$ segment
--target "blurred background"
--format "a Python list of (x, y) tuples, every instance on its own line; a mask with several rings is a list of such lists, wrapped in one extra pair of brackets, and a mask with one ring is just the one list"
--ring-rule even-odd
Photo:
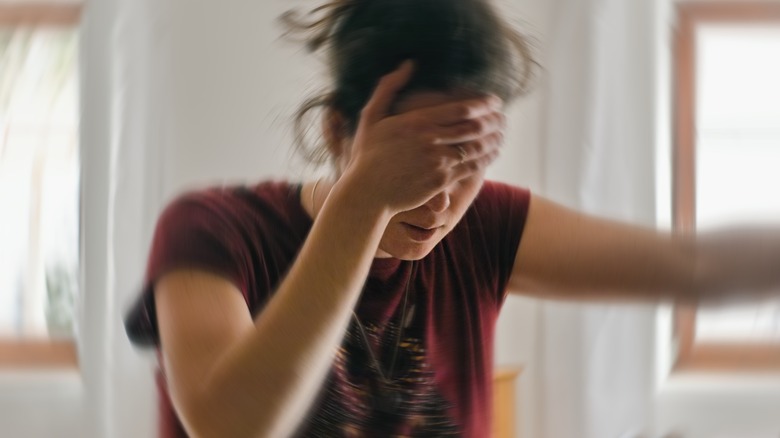
[[(176, 194), (189, 188), (270, 178), (311, 179), (324, 172), (307, 166), (292, 153), (291, 116), (302, 101), (327, 85), (322, 65), (299, 46), (279, 39), (282, 31), (274, 19), (291, 8), (311, 8), (319, 3), (308, 0), (62, 0), (0, 0), (0, 435), (10, 437), (155, 437), (154, 356), (130, 348), (120, 318), (140, 289), (150, 237), (159, 211)], [(495, 0), (508, 19), (533, 39), (541, 69), (532, 93), (510, 107), (507, 145), (488, 177), (522, 186), (582, 211), (676, 232), (692, 233), (737, 222), (780, 226), (780, 1), (568, 0)], [(509, 393), (496, 408), (509, 420), (508, 436), (531, 438), (770, 438), (780, 434), (780, 298), (746, 304), (725, 303), (704, 308), (663, 305), (561, 303), (509, 297), (499, 322), (495, 362), (510, 374)]]

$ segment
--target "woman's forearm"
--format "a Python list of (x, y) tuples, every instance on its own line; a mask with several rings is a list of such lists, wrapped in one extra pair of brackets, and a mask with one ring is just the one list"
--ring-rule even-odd
[(754, 297), (780, 287), (780, 229), (737, 229), (698, 234), (696, 241), (696, 257), (694, 281), (695, 288), (694, 295), (699, 301), (708, 301), (722, 299), (727, 295), (731, 299)]
[(209, 431), (205, 436), (285, 436), (291, 433), (305, 415), (331, 365), (336, 350), (343, 336), (389, 218), (390, 214), (381, 208), (367, 205), (368, 199), (344, 183), (336, 186), (320, 212), (300, 253), (283, 282), (255, 321), (256, 330), (243, 338), (218, 362), (205, 387), (199, 411), (212, 417), (202, 422)]

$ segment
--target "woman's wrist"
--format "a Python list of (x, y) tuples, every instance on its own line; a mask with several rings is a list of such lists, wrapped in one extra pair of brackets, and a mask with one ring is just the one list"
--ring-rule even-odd
[(394, 214), (395, 214), (384, 201), (360, 184), (353, 174), (347, 172), (340, 177), (332, 186), (329, 194), (324, 202), (322, 209), (329, 207), (337, 208), (340, 215), (346, 215), (345, 218), (352, 218), (363, 221), (370, 221), (385, 228)]

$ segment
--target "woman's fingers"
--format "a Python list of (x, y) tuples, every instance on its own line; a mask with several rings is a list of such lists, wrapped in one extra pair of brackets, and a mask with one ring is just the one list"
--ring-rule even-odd
[(375, 123), (381, 120), (387, 116), (396, 98), (397, 93), (406, 85), (411, 78), (414, 71), (414, 62), (410, 60), (405, 60), (397, 69), (381, 78), (369, 101), (363, 109), (361, 113), (361, 123)]
[(477, 158), (462, 162), (454, 166), (452, 170), (452, 178), (455, 182), (472, 176), (483, 171), (487, 167), (499, 156), (499, 150), (496, 149)]
[(411, 111), (407, 113), (409, 117), (420, 119), (424, 123), (445, 126), (451, 125), (478, 118), (502, 109), (503, 105), (502, 101), (498, 98), (494, 96), (487, 96), (477, 98), (465, 99), (434, 106)]
[(444, 148), (444, 153), (452, 160), (453, 165), (480, 158), (484, 155), (489, 154), (503, 146), (504, 135), (502, 129), (479, 139), (473, 140), (465, 143), (440, 146)]
[(359, 126), (355, 136), (347, 171), (355, 176), (351, 179), (369, 192), (373, 193), (393, 211), (403, 211), (415, 208), (456, 180), (460, 180), (481, 171), (494, 160), (503, 137), (504, 120), (499, 99), (488, 97), (463, 100), (435, 106), (425, 107), (390, 116), (390, 112), (399, 92), (411, 78), (413, 67), (411, 63), (404, 63), (399, 69), (382, 78), (370, 100), (362, 111)]
[(502, 131), (505, 127), (506, 121), (504, 114), (498, 111), (494, 111), (490, 113), (478, 118), (461, 122), (450, 126), (432, 127), (432, 135), (436, 144), (458, 144), (467, 143), (491, 135), (496, 132)]

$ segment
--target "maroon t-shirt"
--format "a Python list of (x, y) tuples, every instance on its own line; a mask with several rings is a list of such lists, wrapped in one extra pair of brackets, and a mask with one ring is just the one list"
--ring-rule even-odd
[[(491, 436), (493, 346), (495, 326), (526, 219), (530, 195), (527, 190), (487, 180), (460, 222), (424, 259), (413, 262), (390, 258), (374, 260), (355, 311), (364, 331), (352, 320), (321, 393), (297, 433), (301, 437), (461, 436), (468, 437)], [(281, 182), (265, 182), (253, 187), (216, 188), (184, 195), (168, 206), (159, 219), (152, 245), (143, 292), (127, 317), (126, 328), (134, 344), (160, 347), (153, 292), (156, 279), (176, 268), (194, 268), (214, 272), (232, 281), (241, 292), (252, 315), (258, 316), (291, 265), (313, 223), (301, 206), (299, 186)], [(159, 373), (161, 437), (187, 437), (169, 401), (163, 373)], [(377, 408), (377, 399), (373, 397), (381, 375), (371, 361), (371, 351), (377, 357), (385, 375), (392, 369), (393, 394), (398, 398), (392, 410)], [(401, 315), (406, 308), (406, 322), (401, 328)]]

